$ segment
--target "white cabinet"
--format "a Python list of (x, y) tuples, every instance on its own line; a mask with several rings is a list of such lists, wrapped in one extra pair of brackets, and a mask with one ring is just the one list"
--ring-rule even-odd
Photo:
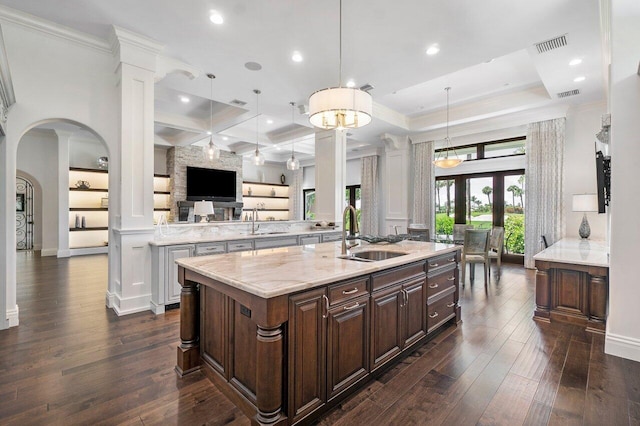
[(214, 243), (202, 243), (196, 245), (195, 254), (196, 256), (200, 256), (218, 254), (226, 253), (226, 242), (216, 242)]
[(180, 302), (181, 285), (178, 281), (178, 265), (174, 262), (178, 259), (192, 257), (194, 253), (194, 245), (182, 245), (180, 246), (176, 246), (168, 247), (166, 256), (167, 262), (167, 278), (165, 281), (165, 305), (169, 304), (178, 303)]
[(298, 245), (298, 238), (294, 235), (295, 236), (280, 237), (272, 238), (256, 239), (254, 244), (256, 250), (261, 249), (281, 247), (294, 246)]
[(313, 235), (300, 235), (299, 238), (299, 245), (316, 244), (321, 242), (321, 236), (320, 234), (317, 234)]
[(227, 252), (229, 253), (241, 251), (252, 250), (254, 249), (254, 241), (252, 240), (242, 240), (238, 241), (229, 241), (227, 244)]
[(341, 232), (333, 232), (329, 233), (323, 233), (322, 236), (322, 242), (327, 242), (340, 241), (342, 237)]

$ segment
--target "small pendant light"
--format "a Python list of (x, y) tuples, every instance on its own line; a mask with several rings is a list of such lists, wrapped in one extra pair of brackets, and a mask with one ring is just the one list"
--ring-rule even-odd
[[(292, 141), (292, 147), (291, 156), (287, 161), (287, 169), (290, 170), (298, 170), (300, 167), (299, 159), (295, 158), (294, 151), (295, 143), (296, 142)], [(290, 102), (291, 107), (292, 111), (292, 124), (295, 124), (294, 113), (295, 102)]]
[[(449, 134), (449, 95), (450, 87), (446, 87), (445, 90), (447, 94), (446, 125), (446, 135), (445, 142), (444, 157), (442, 154), (443, 150), (439, 152), (436, 158), (433, 162), (434, 165), (441, 168), (453, 168), (461, 164), (465, 160), (458, 158), (455, 149), (451, 145)], [(453, 155), (450, 159), (449, 155), (449, 151), (453, 151)]]
[(258, 139), (259, 131), (258, 133), (259, 118), (260, 114), (259, 113), (259, 96), (261, 91), (255, 88), (254, 92), (256, 95), (256, 148), (253, 160), (254, 165), (259, 166), (264, 165), (265, 160), (264, 155), (260, 152), (258, 143)]
[(206, 75), (210, 79), (211, 83), (210, 108), (210, 132), (209, 130), (210, 138), (209, 143), (203, 147), (203, 154), (206, 160), (212, 162), (220, 158), (220, 149), (214, 144), (213, 139), (213, 80), (216, 76), (210, 73)]

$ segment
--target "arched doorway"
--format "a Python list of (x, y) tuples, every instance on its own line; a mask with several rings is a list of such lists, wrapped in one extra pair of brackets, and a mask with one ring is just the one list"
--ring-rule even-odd
[(16, 176), (16, 250), (32, 250), (34, 247), (34, 218), (35, 198), (34, 187), (30, 180), (20, 176)]

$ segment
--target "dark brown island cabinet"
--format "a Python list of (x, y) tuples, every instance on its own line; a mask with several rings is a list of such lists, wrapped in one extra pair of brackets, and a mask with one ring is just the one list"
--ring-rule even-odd
[(199, 369), (249, 417), (253, 424), (270, 425), (306, 424), (311, 422), (435, 335), (446, 324), (457, 324), (460, 320), (458, 272), (459, 250), (454, 250), (418, 261), (276, 297), (262, 298), (180, 266), (179, 281), (182, 285), (181, 304), (181, 344), (178, 349), (176, 370), (180, 376)]

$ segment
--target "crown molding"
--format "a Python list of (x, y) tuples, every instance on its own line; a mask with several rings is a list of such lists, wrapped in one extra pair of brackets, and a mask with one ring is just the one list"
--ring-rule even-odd
[(7, 22), (32, 30), (37, 31), (47, 36), (63, 39), (78, 45), (89, 48), (102, 53), (107, 53), (111, 54), (112, 50), (108, 42), (95, 36), (66, 27), (21, 11), (0, 5), (0, 22)]

